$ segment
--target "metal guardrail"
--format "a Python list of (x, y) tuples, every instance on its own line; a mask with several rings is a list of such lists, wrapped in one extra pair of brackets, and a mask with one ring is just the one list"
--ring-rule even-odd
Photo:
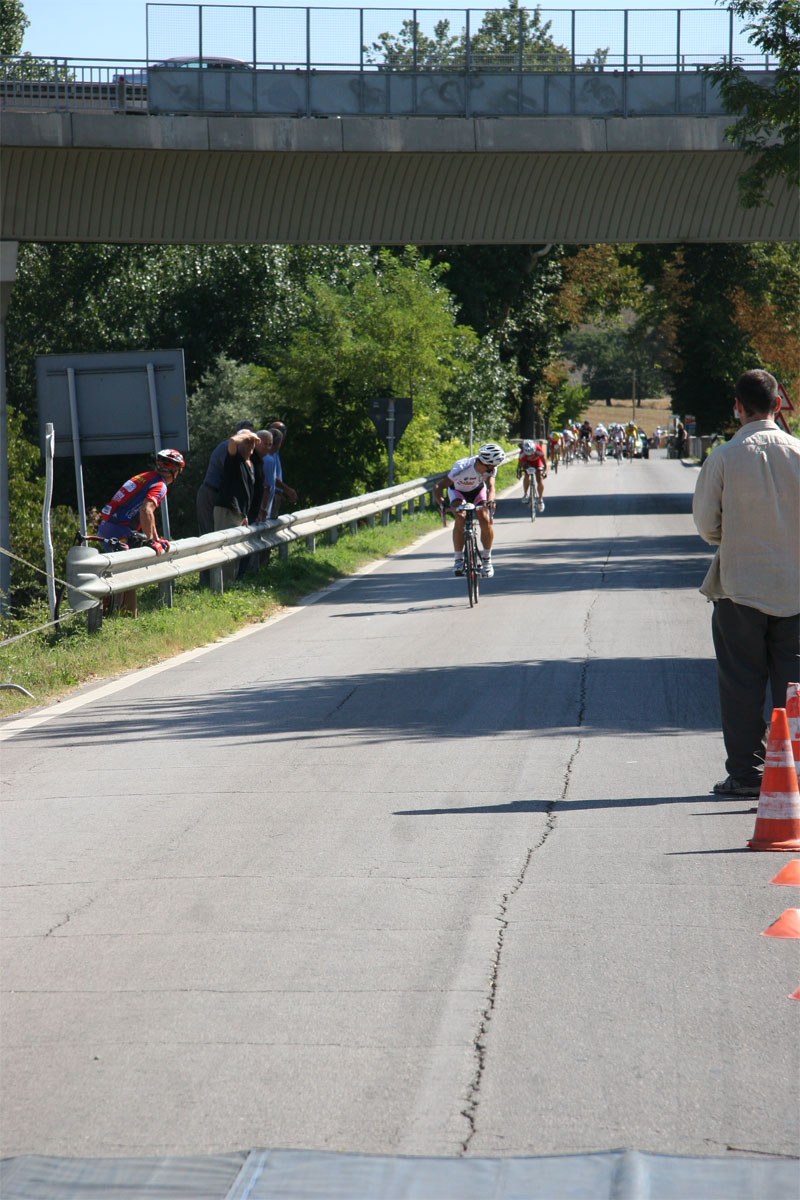
[[(227, 529), (202, 536), (174, 541), (166, 554), (158, 555), (147, 547), (107, 555), (87, 546), (72, 546), (67, 555), (66, 577), (70, 607), (75, 611), (91, 611), (106, 597), (150, 585), (167, 585), (179, 577), (203, 571), (210, 571), (213, 590), (223, 591), (223, 566), (238, 559), (271, 547), (288, 547), (289, 542), (304, 538), (310, 542), (320, 533), (380, 515), (388, 525), (392, 509), (399, 520), (403, 505), (412, 506), (415, 500), (424, 508), (424, 499), (444, 473), (408, 481), (394, 487), (314, 508), (291, 513), (251, 527)], [(519, 452), (510, 452), (505, 461), (512, 461)]]

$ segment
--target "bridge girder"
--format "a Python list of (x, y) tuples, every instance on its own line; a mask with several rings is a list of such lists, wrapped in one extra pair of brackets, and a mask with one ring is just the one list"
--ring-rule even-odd
[(499, 244), (625, 242), (734, 242), (795, 240), (800, 234), (797, 194), (776, 182), (765, 206), (747, 211), (738, 206), (736, 182), (745, 158), (723, 140), (729, 117), (612, 118), (293, 118), (93, 113), (8, 113), (3, 117), (1, 238), (22, 241), (185, 243), (264, 243)]

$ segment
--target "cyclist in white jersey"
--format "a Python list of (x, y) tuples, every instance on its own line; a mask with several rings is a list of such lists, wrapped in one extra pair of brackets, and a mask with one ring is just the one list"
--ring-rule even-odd
[(505, 460), (505, 453), (500, 446), (494, 443), (487, 443), (479, 448), (477, 455), (459, 460), (453, 465), (445, 479), (436, 483), (434, 490), (434, 499), (437, 505), (441, 504), (445, 487), (448, 491), (449, 505), (455, 516), (453, 535), (454, 555), (454, 574), (464, 575), (464, 513), (458, 511), (459, 504), (464, 501), (486, 506), (478, 508), (476, 513), (480, 527), (482, 568), (482, 577), (491, 578), (494, 572), (491, 556), (493, 533), (489, 507), (495, 504), (495, 482), (497, 467)]

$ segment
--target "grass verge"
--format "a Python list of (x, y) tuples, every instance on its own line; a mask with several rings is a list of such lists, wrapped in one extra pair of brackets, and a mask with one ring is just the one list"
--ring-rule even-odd
[[(387, 556), (441, 526), (438, 515), (429, 512), (404, 515), (402, 522), (362, 529), (354, 534), (341, 530), (336, 545), (319, 544), (313, 555), (302, 541), (290, 543), (288, 560), (280, 560), (274, 551), (269, 565), (235, 583), (221, 596), (199, 587), (196, 575), (180, 579), (174, 585), (174, 608), (166, 609), (158, 606), (158, 588), (152, 587), (140, 591), (138, 619), (119, 616), (106, 620), (97, 634), (88, 634), (84, 615), (77, 614), (53, 631), (33, 634), (0, 650), (0, 682), (20, 684), (33, 694), (33, 700), (14, 690), (0, 690), (0, 716), (10, 716), (63, 695), (84, 684), (162, 661), (181, 652), (224, 638), (242, 627), (266, 619), (330, 583), (351, 574), (373, 560)], [(3, 630), (7, 637), (47, 621), (47, 609), (27, 614), (25, 621)]]

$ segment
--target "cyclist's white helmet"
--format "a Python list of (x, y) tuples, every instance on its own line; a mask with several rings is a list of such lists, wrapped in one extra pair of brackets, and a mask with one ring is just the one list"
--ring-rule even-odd
[(486, 465), (497, 466), (503, 463), (505, 458), (505, 453), (501, 446), (495, 443), (489, 443), (482, 445), (479, 449), (476, 457)]
[(522, 444), (522, 449), (525, 454), (530, 454), (534, 452), (535, 448), (535, 443), (531, 440), (524, 440)]

